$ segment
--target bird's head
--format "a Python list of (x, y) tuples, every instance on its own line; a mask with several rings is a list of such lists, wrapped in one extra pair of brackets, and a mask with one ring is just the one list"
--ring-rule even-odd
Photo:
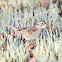
[(46, 24), (45, 22), (40, 22), (36, 24), (38, 28), (45, 28), (49, 29), (51, 28), (47, 25)]

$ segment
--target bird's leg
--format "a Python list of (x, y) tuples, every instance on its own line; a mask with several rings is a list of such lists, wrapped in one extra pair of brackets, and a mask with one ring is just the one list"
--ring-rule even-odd
[(31, 44), (35, 45), (36, 43), (36, 39), (31, 39), (33, 40), (29, 41), (29, 44)]
[(41, 34), (40, 32), (38, 39), (39, 39), (39, 43), (40, 42), (40, 38)]
[(36, 46), (36, 39), (34, 39), (33, 45)]

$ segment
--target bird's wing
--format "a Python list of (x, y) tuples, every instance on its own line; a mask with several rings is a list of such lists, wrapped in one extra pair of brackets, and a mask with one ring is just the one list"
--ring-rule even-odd
[(6, 27), (9, 27), (16, 30), (20, 30), (19, 29), (13, 26), (5, 24)]
[(36, 32), (38, 29), (36, 26), (30, 27), (19, 29), (13, 26), (5, 24), (6, 27), (9, 27), (18, 31), (21, 33), (26, 31), (27, 32), (31, 34), (33, 33), (31, 32)]
[(22, 28), (20, 29), (10, 25), (5, 24), (6, 27), (9, 27), (18, 31), (22, 31), (27, 30), (27, 32), (29, 28), (30, 30), (30, 27)]
[(27, 30), (29, 31), (27, 32), (32, 34), (32, 32), (36, 32), (38, 29), (36, 26), (32, 26), (34, 27), (31, 27)]

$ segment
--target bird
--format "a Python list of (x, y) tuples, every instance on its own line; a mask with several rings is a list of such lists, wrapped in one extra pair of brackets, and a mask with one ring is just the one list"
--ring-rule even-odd
[(23, 35), (21, 36), (26, 40), (32, 40), (38, 38), (41, 33), (42, 33), (42, 29), (46, 28), (49, 29), (51, 28), (44, 22), (38, 22), (37, 24), (33, 26), (20, 29), (10, 25), (5, 24), (6, 27), (9, 27), (16, 30), (21, 34), (19, 35)]

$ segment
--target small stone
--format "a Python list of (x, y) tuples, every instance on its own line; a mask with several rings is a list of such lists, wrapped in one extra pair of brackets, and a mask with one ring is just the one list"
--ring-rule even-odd
[(56, 60), (58, 61), (58, 56), (56, 56)]
[(58, 0), (53, 0), (53, 3), (56, 3), (57, 1)]
[(59, 13), (59, 14), (62, 18), (62, 9)]
[(33, 53), (30, 49), (29, 52), (30, 58), (33, 58)]
[(33, 44), (29, 44), (28, 48), (29, 47), (31, 49), (35, 48), (34, 47), (34, 45)]

